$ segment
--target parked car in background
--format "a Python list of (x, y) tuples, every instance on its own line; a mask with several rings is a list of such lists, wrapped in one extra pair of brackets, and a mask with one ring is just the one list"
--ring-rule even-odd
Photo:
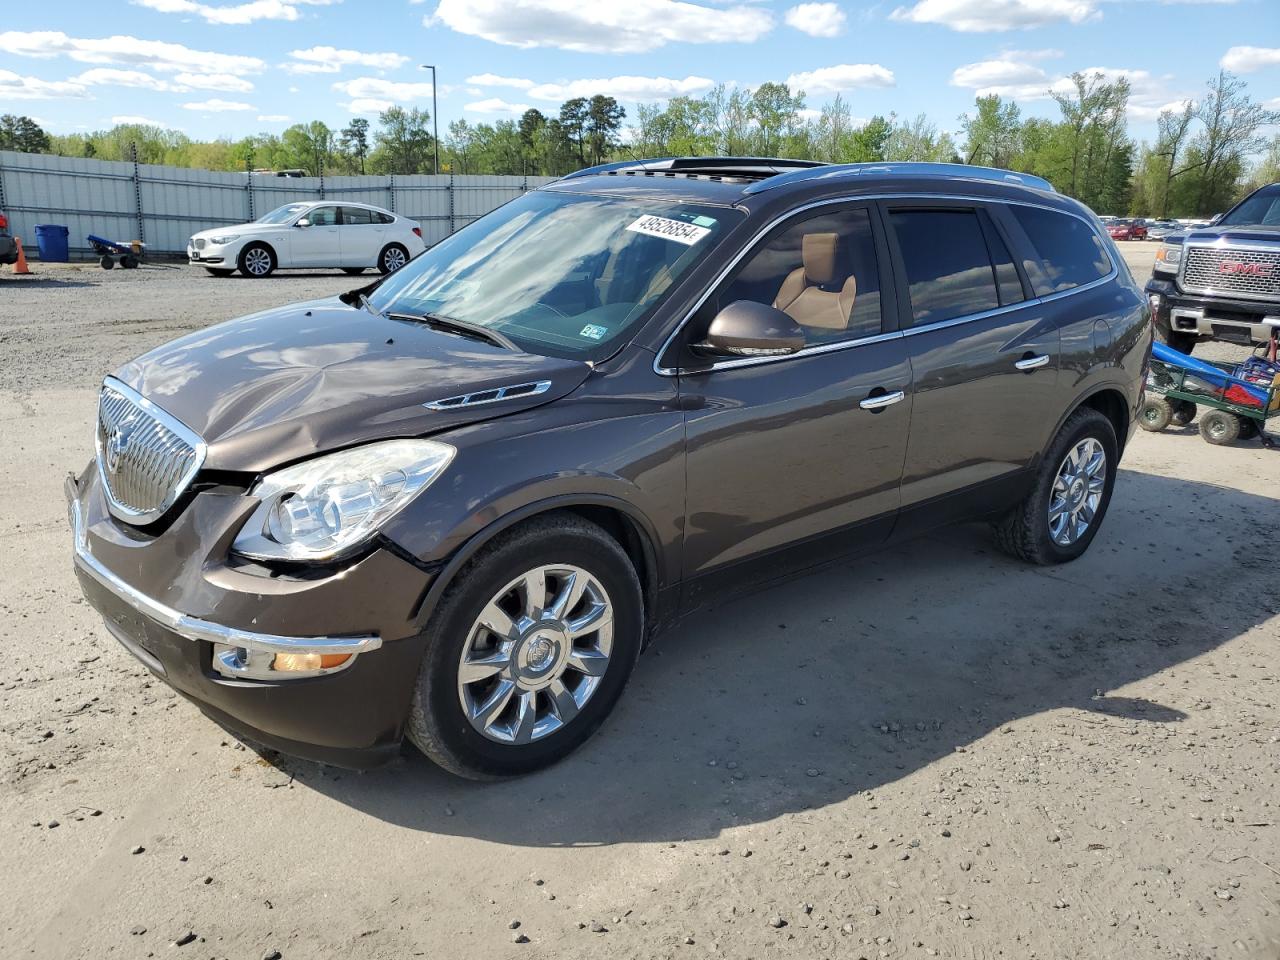
[(1100, 531), (1141, 399), (1152, 336), (1145, 297), (1089, 210), (1033, 176), (948, 164), (879, 163), (830, 166), (787, 160), (692, 158), (623, 162), (581, 171), (519, 197), (462, 229), (394, 274), (343, 296), (276, 308), (192, 334), (126, 363), (101, 388), (95, 460), (67, 482), (76, 568), (85, 594), (126, 649), (214, 718), (258, 743), (328, 762), (362, 767), (396, 756), (404, 735), (447, 770), (478, 779), (526, 773), (559, 759), (589, 738), (614, 707), (646, 642), (684, 612), (950, 522), (990, 520), (1001, 548), (1033, 565), (1078, 559)]
[(1109, 236), (1114, 240), (1142, 240), (1146, 238), (1148, 229), (1144, 221), (1126, 218), (1113, 220), (1106, 225)]
[(0, 213), (0, 264), (11, 265), (18, 261), (18, 250), (16, 241), (9, 233), (7, 217)]
[(1147, 240), (1159, 240), (1183, 229), (1182, 225), (1178, 221), (1166, 218), (1147, 221)]
[(1280, 182), (1259, 188), (1210, 225), (1194, 226), (1166, 237), (1156, 255), (1152, 276), (1146, 285), (1158, 339), (1177, 350), (1188, 354), (1200, 340), (1217, 340), (1244, 345), (1263, 345), (1269, 341), (1273, 321), (1280, 317)]
[(303, 268), (339, 268), (356, 275), (371, 267), (388, 274), (401, 267), (426, 248), (418, 223), (408, 218), (367, 204), (326, 201), (306, 201), (283, 205), (251, 223), (210, 229), (193, 235), (188, 244), (189, 263), (202, 266), (215, 276), (229, 276), (238, 269), (245, 277), (265, 278), (278, 269)]

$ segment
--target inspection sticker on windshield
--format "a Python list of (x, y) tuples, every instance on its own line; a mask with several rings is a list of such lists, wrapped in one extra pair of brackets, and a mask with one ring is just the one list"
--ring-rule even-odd
[(712, 231), (708, 229), (691, 223), (650, 215), (644, 215), (629, 225), (626, 230), (675, 241), (685, 245), (695, 245)]
[(603, 326), (595, 324), (587, 324), (581, 329), (579, 336), (586, 337), (595, 340), (602, 340), (607, 332), (607, 328)]

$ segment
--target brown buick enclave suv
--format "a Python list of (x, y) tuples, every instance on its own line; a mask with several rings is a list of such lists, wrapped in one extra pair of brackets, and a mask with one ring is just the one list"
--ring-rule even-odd
[(405, 735), (436, 762), (465, 777), (526, 773), (562, 757), (592, 735), (616, 703), (646, 641), (688, 609), (950, 521), (991, 520), (1001, 546), (1034, 564), (1076, 559), (1099, 532), (1140, 400), (1152, 335), (1145, 299), (1095, 217), (1036, 178), (966, 166), (911, 164), (828, 166), (781, 160), (704, 158), (620, 163), (582, 171), (506, 204), (372, 285), (339, 297), (283, 307), (214, 326), (153, 350), (107, 377), (100, 392), (96, 460), (67, 484), (78, 574), (86, 595), (127, 650), (218, 722), (258, 743), (327, 762), (365, 767), (395, 754)]

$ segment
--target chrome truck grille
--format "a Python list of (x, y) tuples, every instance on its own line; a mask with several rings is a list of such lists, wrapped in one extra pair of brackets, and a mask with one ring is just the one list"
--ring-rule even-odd
[(1212, 295), (1222, 295), (1253, 299), (1274, 299), (1280, 296), (1280, 249), (1270, 250), (1229, 246), (1187, 246), (1181, 286), (1189, 292)]
[(202, 465), (205, 457), (205, 445), (193, 431), (121, 382), (108, 377), (100, 393), (96, 440), (97, 464), (111, 513), (119, 519), (135, 525), (145, 525), (158, 519), (176, 502)]

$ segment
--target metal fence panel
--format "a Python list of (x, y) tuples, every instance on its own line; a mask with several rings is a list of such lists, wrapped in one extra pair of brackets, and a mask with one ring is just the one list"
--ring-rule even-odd
[(89, 233), (120, 241), (143, 239), (149, 252), (181, 254), (192, 233), (213, 227), (243, 223), (293, 201), (322, 199), (369, 203), (417, 220), (429, 245), (439, 241), (457, 229), (527, 191), (552, 181), (550, 177), (417, 175), (284, 178), (251, 174), (0, 151), (0, 210), (9, 216), (11, 233), (22, 237), (30, 253), (35, 253), (35, 224), (53, 223), (68, 226), (72, 254), (89, 254)]

